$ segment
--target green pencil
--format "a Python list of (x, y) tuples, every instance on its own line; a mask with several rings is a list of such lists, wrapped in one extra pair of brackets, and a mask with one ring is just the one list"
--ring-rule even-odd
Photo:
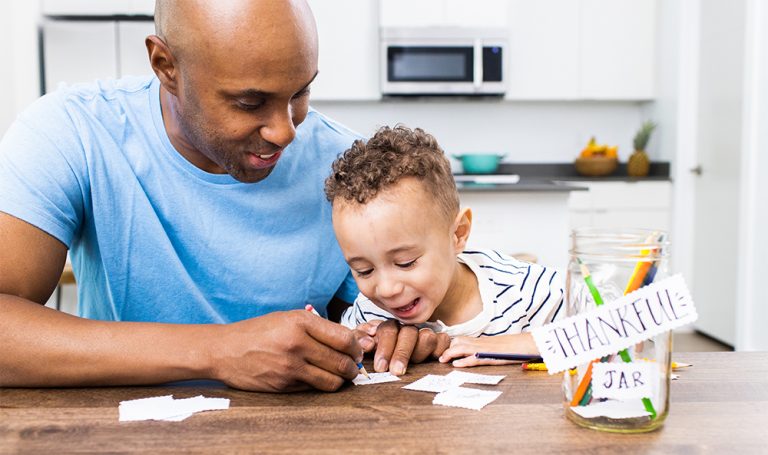
[[(585, 282), (597, 306), (601, 306), (604, 303), (592, 279), (588, 268), (581, 260), (577, 258), (578, 263)], [(656, 418), (657, 414), (649, 398), (645, 397), (641, 399), (645, 408), (651, 415), (652, 420)], [(626, 348), (618, 352), (622, 360), (626, 363), (631, 363), (632, 360)], [(585, 392), (584, 397), (579, 402), (580, 405), (586, 405), (591, 397), (591, 383)]]

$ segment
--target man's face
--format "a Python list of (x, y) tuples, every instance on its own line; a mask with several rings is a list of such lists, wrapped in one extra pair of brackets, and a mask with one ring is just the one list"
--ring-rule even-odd
[(333, 222), (336, 236), (361, 292), (375, 304), (406, 323), (422, 323), (430, 319), (445, 298), (448, 290), (457, 278), (457, 251), (452, 224), (446, 221), (433, 198), (429, 196), (420, 182), (412, 178), (407, 178), (377, 195), (375, 199), (364, 204), (336, 199), (333, 205)]
[(227, 173), (241, 182), (257, 182), (267, 177), (279, 160), (285, 147), (294, 139), (297, 127), (306, 117), (309, 106), (309, 85), (317, 73), (317, 61), (315, 48), (299, 49), (275, 44), (269, 52), (259, 51), (266, 46), (255, 46), (238, 54), (233, 50), (231, 55), (214, 49), (203, 51), (203, 55), (182, 56), (179, 62), (181, 76), (175, 109), (176, 119), (185, 140), (198, 155), (191, 158), (193, 163), (203, 163), (202, 169), (215, 173)]

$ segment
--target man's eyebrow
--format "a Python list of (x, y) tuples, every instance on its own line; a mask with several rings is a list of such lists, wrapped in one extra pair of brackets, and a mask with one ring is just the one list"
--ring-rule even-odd
[[(252, 88), (242, 90), (233, 92), (229, 92), (228, 95), (233, 97), (248, 98), (252, 98), (267, 97), (272, 95), (274, 93), (270, 92)], [(319, 73), (317, 70), (309, 82), (296, 92), (297, 93), (301, 92), (307, 89), (316, 78)]]

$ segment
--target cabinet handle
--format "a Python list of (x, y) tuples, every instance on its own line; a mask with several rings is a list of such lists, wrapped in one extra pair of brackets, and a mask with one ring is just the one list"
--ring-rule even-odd
[(702, 174), (702, 167), (701, 165), (697, 165), (697, 166), (690, 169), (690, 172), (697, 176), (701, 176)]

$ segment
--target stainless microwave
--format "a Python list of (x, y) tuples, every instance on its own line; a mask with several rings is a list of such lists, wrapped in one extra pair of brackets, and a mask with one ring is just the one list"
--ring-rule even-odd
[(381, 28), (381, 91), (383, 95), (503, 95), (506, 90), (507, 29), (449, 27), (397, 28)]

